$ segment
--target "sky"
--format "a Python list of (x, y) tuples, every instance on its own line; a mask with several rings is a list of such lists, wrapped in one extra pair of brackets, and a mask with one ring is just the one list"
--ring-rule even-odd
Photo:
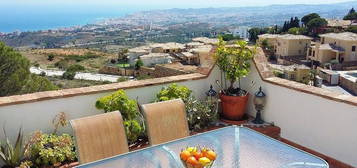
[(264, 6), (274, 4), (313, 4), (346, 2), (352, 0), (301, 0), (175, 0), (177, 1), (169, 0), (0, 0), (0, 4), (7, 5), (32, 5), (39, 6), (46, 5), (44, 6), (53, 5), (85, 5), (90, 6), (94, 5), (107, 6), (134, 6), (138, 7), (159, 8), (194, 8), (217, 7), (230, 7), (253, 6)]

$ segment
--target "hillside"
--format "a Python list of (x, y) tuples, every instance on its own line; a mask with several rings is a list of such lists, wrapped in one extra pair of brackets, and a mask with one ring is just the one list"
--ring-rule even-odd
[[(87, 49), (34, 49), (28, 50), (20, 51), (23, 55), (29, 59), (33, 65), (40, 66), (41, 68), (48, 69), (48, 68), (53, 69), (59, 69), (67, 67), (73, 64), (78, 64), (84, 66), (88, 72), (97, 72), (104, 64), (108, 62), (108, 60), (115, 57), (115, 55)], [(49, 60), (49, 55), (53, 55), (54, 57), (52, 61)]]

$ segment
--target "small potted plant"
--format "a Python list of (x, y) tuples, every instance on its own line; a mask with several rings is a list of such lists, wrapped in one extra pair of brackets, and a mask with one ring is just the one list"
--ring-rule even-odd
[[(240, 79), (248, 74), (250, 70), (250, 61), (255, 53), (256, 49), (248, 47), (248, 43), (245, 41), (237, 41), (235, 45), (227, 46), (221, 37), (215, 54), (215, 58), (217, 65), (220, 69), (223, 74), (224, 78), (230, 83), (228, 89), (225, 85), (220, 94), (221, 103), (222, 107), (222, 114), (224, 118), (231, 120), (240, 120), (243, 118), (247, 104), (249, 95), (247, 91), (242, 89), (240, 83)], [(235, 84), (238, 80), (238, 87), (235, 87)]]

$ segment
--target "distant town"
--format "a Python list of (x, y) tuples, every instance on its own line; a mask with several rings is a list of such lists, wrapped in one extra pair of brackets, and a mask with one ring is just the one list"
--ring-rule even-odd
[[(201, 11), (176, 9), (136, 13), (123, 18), (106, 20), (93, 24), (50, 30), (4, 33), (0, 34), (0, 41), (14, 48), (31, 61), (31, 73), (45, 77), (58, 88), (71, 88), (131, 80), (136, 80), (192, 73), (203, 71), (214, 64), (213, 55), (219, 37), (231, 44), (238, 40), (248, 41), (252, 45), (259, 45), (264, 51), (276, 76), (350, 95), (356, 95), (357, 58), (356, 54), (357, 38), (357, 19), (355, 10), (350, 8), (347, 10), (336, 12), (336, 15), (311, 13), (305, 14), (297, 13), (287, 17), (276, 17), (272, 21), (271, 16), (265, 15), (264, 21), (257, 25), (249, 23), (257, 23), (263, 17), (258, 14), (254, 17), (250, 17), (255, 10), (243, 8), (247, 15), (239, 20), (229, 17), (239, 9), (218, 9), (209, 11), (218, 14), (224, 12), (224, 15), (207, 14), (203, 8)], [(273, 9), (282, 10), (274, 5), (263, 10)], [(329, 6), (320, 8), (326, 10), (331, 10), (336, 8)], [(298, 4), (286, 8), (301, 8)], [(180, 16), (181, 12), (188, 13)]]

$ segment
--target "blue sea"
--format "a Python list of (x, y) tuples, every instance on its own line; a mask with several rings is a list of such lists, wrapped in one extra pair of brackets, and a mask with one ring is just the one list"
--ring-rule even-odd
[(0, 32), (7, 33), (17, 31), (30, 31), (43, 30), (83, 25), (90, 23), (94, 23), (98, 21), (103, 19), (123, 17), (123, 16), (144, 10), (148, 10), (150, 8), (136, 7), (110, 6), (104, 6), (74, 5), (62, 5), (58, 6), (54, 5), (44, 5), (40, 6), (36, 5), (1, 5), (0, 1)]

